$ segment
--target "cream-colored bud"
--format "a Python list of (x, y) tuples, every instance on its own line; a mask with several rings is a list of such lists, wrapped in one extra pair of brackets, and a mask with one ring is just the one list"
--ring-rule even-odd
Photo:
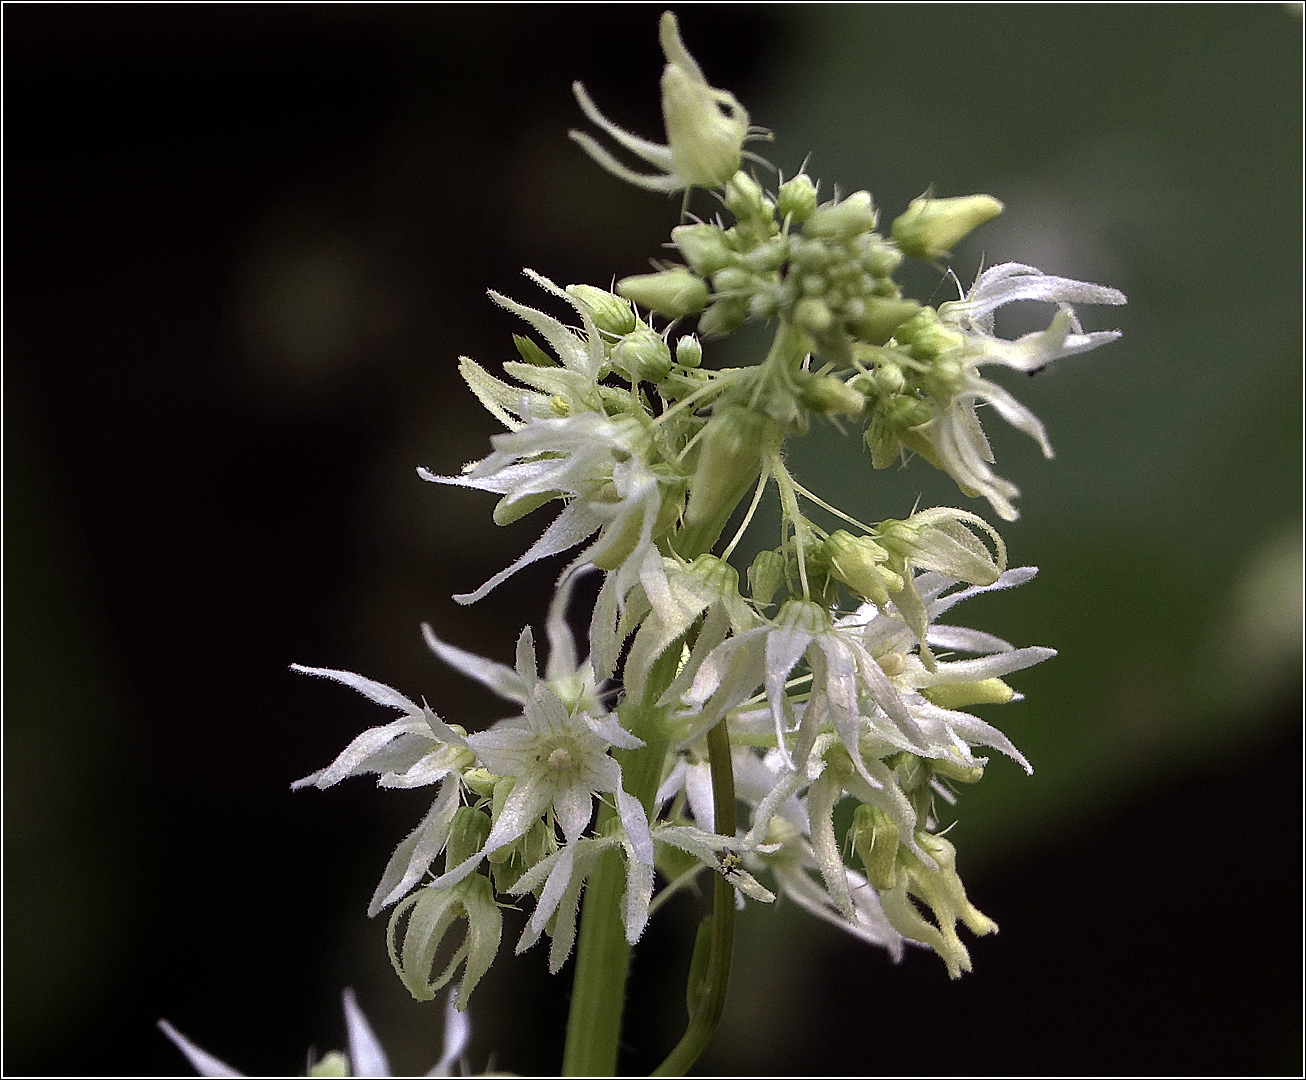
[(635, 330), (637, 320), (629, 302), (605, 290), (589, 285), (569, 285), (565, 290), (587, 310), (598, 329), (617, 335), (623, 335)]
[(689, 185), (718, 188), (739, 171), (743, 146), (749, 125), (748, 113), (731, 93), (710, 87), (697, 63), (684, 46), (674, 13), (665, 12), (659, 26), (661, 44), (667, 63), (661, 82), (663, 115), (675, 174)]
[(707, 284), (690, 270), (678, 267), (669, 270), (624, 278), (617, 285), (617, 292), (626, 299), (670, 318), (677, 318), (701, 311), (707, 305), (708, 291)]
[(671, 232), (672, 241), (695, 272), (703, 275), (709, 276), (731, 264), (734, 255), (727, 241), (725, 232), (717, 226), (709, 224), (677, 225)]
[(925, 259), (937, 259), (947, 254), (961, 240), (976, 228), (999, 215), (1005, 209), (1000, 201), (990, 195), (974, 195), (965, 197), (939, 198), (924, 196), (912, 200), (907, 210), (894, 221), (892, 228), (893, 239), (904, 254)]
[(865, 191), (856, 191), (840, 202), (827, 204), (816, 209), (802, 228), (806, 237), (837, 238), (848, 238), (875, 228), (876, 212), (870, 194)]

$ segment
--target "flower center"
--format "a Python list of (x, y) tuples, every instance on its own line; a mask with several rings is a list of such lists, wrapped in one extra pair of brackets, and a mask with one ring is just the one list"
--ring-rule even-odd
[(572, 761), (570, 753), (565, 748), (559, 747), (551, 752), (547, 760), (549, 767), (556, 772), (564, 772), (571, 768)]

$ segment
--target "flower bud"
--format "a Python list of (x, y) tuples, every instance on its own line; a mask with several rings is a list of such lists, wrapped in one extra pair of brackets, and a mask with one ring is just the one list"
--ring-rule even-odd
[[(389, 923), (387, 934), (391, 962), (404, 985), (417, 1001), (431, 1000), (439, 990), (449, 983), (465, 960), (457, 1001), (459, 1009), (465, 1009), (472, 991), (491, 966), (501, 941), (502, 917), (489, 879), (477, 872), (447, 888), (426, 887), (418, 890), (397, 906)], [(466, 920), (466, 936), (443, 971), (433, 966), (446, 936), (455, 922)], [(402, 934), (402, 945), (397, 942), (406, 916), (407, 922)]]
[(723, 409), (709, 420), (701, 440), (701, 447), (691, 483), (684, 528), (676, 537), (676, 546), (682, 557), (693, 557), (709, 549), (719, 536), (735, 507), (756, 481), (760, 473), (762, 460), (773, 426), (768, 418), (741, 405), (733, 405)]
[(691, 186), (719, 187), (737, 173), (749, 123), (748, 113), (731, 93), (709, 86), (697, 63), (684, 46), (674, 14), (665, 12), (659, 26), (661, 44), (667, 63), (661, 82), (663, 115), (675, 174)]
[(747, 320), (749, 300), (736, 297), (726, 297), (713, 302), (698, 320), (698, 331), (705, 336), (712, 337), (726, 336), (739, 328)]
[(617, 289), (621, 296), (669, 318), (676, 318), (701, 311), (707, 305), (708, 291), (706, 283), (688, 269), (679, 267), (655, 273), (627, 277), (618, 282)]
[(750, 594), (753, 600), (760, 605), (768, 605), (775, 594), (785, 582), (785, 556), (778, 550), (763, 550), (755, 557), (747, 573)]
[(726, 240), (725, 232), (717, 226), (709, 224), (679, 225), (671, 230), (672, 241), (693, 270), (700, 275), (709, 276), (731, 264), (734, 254)]
[(523, 361), (534, 366), (545, 367), (555, 367), (560, 365), (532, 340), (522, 335), (514, 334), (513, 339), (516, 348)]
[(928, 758), (928, 763), (933, 772), (947, 779), (962, 783), (975, 783), (982, 779), (984, 770), (984, 759), (971, 759), (979, 763), (967, 765), (950, 757)]
[(755, 179), (746, 173), (739, 171), (729, 178), (724, 194), (724, 201), (727, 208), (737, 218), (744, 220), (766, 216), (770, 216), (771, 210), (761, 187)]
[(693, 369), (698, 368), (702, 360), (702, 347), (697, 337), (692, 335), (687, 335), (678, 339), (675, 353), (676, 363), (683, 367)]
[(1003, 203), (989, 195), (974, 195), (965, 197), (945, 198), (920, 197), (911, 201), (907, 210), (893, 222), (892, 235), (900, 250), (906, 255), (932, 260), (944, 256), (962, 239), (976, 228), (999, 215), (1003, 209)]
[(454, 868), (473, 855), (481, 851), (491, 831), (491, 823), (489, 817), (485, 812), (469, 806), (461, 806), (455, 812), (451, 823), (445, 854), (445, 863), (446, 871)]
[(896, 881), (897, 858), (900, 838), (898, 825), (880, 809), (870, 804), (861, 804), (856, 809), (847, 836), (855, 853), (865, 867), (868, 881), (876, 890), (886, 890), (894, 888)]
[(977, 704), (1006, 704), (1014, 698), (1014, 690), (1000, 678), (991, 678), (975, 682), (963, 683), (945, 683), (923, 688), (921, 692), (934, 704), (945, 709), (954, 710)]
[(637, 320), (629, 302), (605, 290), (593, 286), (581, 284), (568, 286), (566, 291), (587, 310), (598, 329), (618, 336), (628, 334), (636, 328)]
[(862, 340), (871, 344), (882, 345), (892, 338), (898, 327), (916, 314), (920, 309), (920, 303), (909, 299), (893, 299), (875, 296), (867, 296), (863, 299), (864, 313), (850, 325), (850, 329)]
[(791, 218), (794, 223), (801, 224), (807, 221), (817, 208), (817, 189), (811, 178), (802, 172), (780, 186), (777, 195), (776, 210), (781, 219)]
[(856, 191), (840, 202), (827, 204), (816, 209), (803, 226), (804, 236), (834, 239), (845, 239), (870, 230), (875, 227), (877, 217), (870, 194), (865, 191)]
[(641, 381), (657, 384), (669, 374), (671, 366), (670, 350), (665, 341), (654, 331), (646, 327), (628, 334), (612, 348), (610, 356), (611, 363), (622, 371), (632, 384)]
[(805, 407), (822, 415), (859, 415), (867, 404), (864, 396), (834, 375), (818, 375), (807, 379), (800, 388), (799, 397)]
[[(912, 567), (936, 571), (975, 585), (989, 585), (998, 580), (1006, 565), (1005, 546), (998, 533), (978, 516), (965, 511), (947, 508), (934, 508), (914, 515), (905, 521), (886, 520), (876, 531), (876, 539), (883, 548)], [(994, 543), (996, 554), (992, 553), (980, 538), (968, 528), (966, 522), (979, 526)]]
[(801, 299), (794, 305), (793, 316), (793, 323), (814, 334), (821, 334), (830, 328), (833, 320), (832, 314), (829, 308), (823, 301), (807, 295)]
[(830, 558), (831, 570), (835, 577), (855, 593), (871, 601), (881, 608), (887, 603), (891, 592), (896, 593), (904, 587), (903, 579), (883, 564), (889, 560), (889, 553), (869, 537), (856, 537), (844, 530), (836, 530), (825, 542)]

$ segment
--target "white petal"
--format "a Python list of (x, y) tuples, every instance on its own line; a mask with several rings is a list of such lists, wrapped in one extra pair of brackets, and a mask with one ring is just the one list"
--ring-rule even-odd
[(192, 1043), (165, 1020), (160, 1019), (157, 1023), (159, 1028), (181, 1051), (199, 1075), (209, 1077), (240, 1077), (245, 1075)]
[(352, 688), (378, 703), (412, 715), (421, 715), (422, 709), (404, 695), (390, 687), (357, 674), (340, 670), (310, 667), (293, 663), (289, 668), (295, 672), (313, 675), (334, 680)]
[(654, 865), (654, 848), (645, 811), (641, 803), (618, 785), (615, 792), (620, 818), (632, 851), (637, 861), (649, 867)]
[(386, 1054), (356, 1000), (352, 989), (346, 988), (342, 994), (346, 1021), (351, 1074), (356, 1077), (388, 1077), (392, 1075)]
[(452, 1075), (454, 1066), (465, 1052), (470, 1042), (471, 1034), (471, 1024), (469, 1012), (464, 1011), (460, 1012), (456, 1007), (456, 998), (461, 986), (456, 985), (450, 989), (446, 1000), (443, 1051), (440, 1059), (425, 1076), (430, 1077), (444, 1077)]
[(398, 845), (387, 866), (369, 904), (368, 917), (373, 917), (386, 907), (400, 899), (425, 875), (434, 860), (444, 848), (452, 819), (458, 808), (460, 781), (454, 777), (447, 777), (442, 785), (430, 809), (414, 831)]
[(434, 633), (429, 623), (423, 623), (421, 627), (424, 638), (429, 648), (448, 665), (481, 683), (505, 699), (523, 704), (526, 697), (526, 688), (522, 679), (512, 668), (443, 642)]
[(602, 523), (578, 501), (570, 504), (527, 551), (511, 565), (494, 576), (472, 593), (458, 594), (453, 597), (456, 602), (466, 605), (476, 602), (521, 569), (539, 560), (573, 547), (598, 530)]

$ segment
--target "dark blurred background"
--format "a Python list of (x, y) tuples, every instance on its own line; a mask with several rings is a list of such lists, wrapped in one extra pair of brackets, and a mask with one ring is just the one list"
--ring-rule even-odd
[[(484, 298), (487, 286), (542, 304), (519, 268), (592, 284), (645, 269), (680, 206), (612, 180), (568, 141), (576, 77), (618, 123), (659, 138), (657, 6), (21, 6), (5, 6), (5, 743), (4, 1070), (9, 1073), (170, 1074), (184, 1063), (153, 1027), (160, 1015), (239, 1069), (300, 1071), (306, 1046), (341, 1047), (340, 988), (353, 985), (402, 1073), (436, 1060), (443, 1009), (407, 999), (364, 908), (391, 849), (423, 813), (430, 792), (378, 792), (366, 780), (292, 795), (288, 787), (384, 716), (355, 694), (291, 675), (291, 661), (356, 670), (428, 699), (446, 719), (478, 728), (502, 715), (494, 698), (439, 666), (420, 643), (421, 619), (463, 647), (506, 660), (523, 622), (541, 623), (557, 560), (466, 610), (449, 600), (512, 560), (540, 530), (536, 518), (496, 530), (486, 496), (419, 483), (414, 465), (448, 473), (483, 453), (496, 426), (457, 379), (456, 357), (506, 360), (519, 324)], [(1299, 1073), (1301, 1062), (1301, 5), (1249, 6), (696, 6), (681, 10), (684, 37), (715, 85), (731, 88), (777, 139), (763, 151), (790, 175), (811, 151), (810, 173), (846, 191), (868, 186), (891, 220), (919, 192), (997, 194), (1010, 209), (955, 253), (959, 277), (1008, 259), (1124, 289), (1128, 308), (1082, 312), (1090, 328), (1122, 327), (1122, 341), (1031, 379), (1002, 379), (1048, 423), (1058, 460), (994, 423), (999, 469), (1023, 488), (1023, 519), (1004, 530), (1014, 561), (1043, 568), (1035, 584), (971, 603), (963, 621), (1062, 655), (1016, 678), (1029, 700), (993, 715), (1036, 765), (1032, 779), (1004, 761), (958, 805), (958, 861), (974, 902), (1004, 929), (972, 945), (976, 972), (950, 984), (937, 957), (915, 950), (901, 965), (783, 904), (744, 914), (727, 1017), (699, 1071), (723, 1073)], [(548, 977), (543, 948), (511, 957), (522, 916), (509, 912), (500, 960), (475, 996), (472, 1060), (524, 1073), (557, 1071), (570, 976)], [(699, 901), (681, 897), (637, 951), (624, 1070), (647, 1071), (680, 1035), (683, 975)], [(801, 479), (860, 516), (905, 516), (915, 500), (970, 505), (924, 464), (881, 475), (845, 443), (846, 472), (832, 473), (830, 429), (794, 454)]]

